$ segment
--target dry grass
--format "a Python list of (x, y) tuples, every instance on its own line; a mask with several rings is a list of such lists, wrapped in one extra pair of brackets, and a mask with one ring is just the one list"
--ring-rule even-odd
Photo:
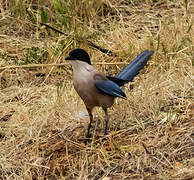
[[(193, 1), (169, 0), (157, 1), (152, 0), (146, 1), (116, 1), (112, 0), (100, 1), (95, 5), (90, 3), (85, 7), (86, 2), (67, 4), (68, 9), (74, 7), (75, 11), (67, 10), (72, 16), (64, 15), (58, 19), (59, 13), (50, 1), (43, 3), (34, 0), (29, 3), (14, 0), (1, 3), (0, 12), (0, 100), (0, 179), (102, 179), (106, 177), (113, 180), (120, 179), (184, 179), (190, 180), (194, 178), (194, 104), (193, 98), (194, 30), (193, 26), (194, 18), (194, 5)], [(155, 53), (149, 64), (132, 83), (134, 87), (131, 91), (128, 84), (124, 89), (128, 97), (128, 101), (118, 99), (113, 107), (108, 111), (111, 117), (109, 134), (106, 141), (102, 141), (104, 124), (102, 110), (95, 108), (95, 122), (93, 126), (93, 141), (85, 147), (83, 140), (88, 121), (83, 103), (75, 92), (72, 83), (72, 74), (70, 66), (59, 67), (53, 66), (33, 67), (32, 64), (56, 64), (63, 63), (64, 56), (74, 47), (82, 47), (88, 51), (94, 63), (104, 63), (95, 67), (107, 74), (114, 74), (120, 71), (124, 65), (116, 65), (117, 62), (128, 62), (144, 49), (154, 49)], [(47, 8), (49, 17), (47, 20), (65, 31), (70, 36), (61, 36), (43, 27), (39, 28), (37, 23), (40, 17), (39, 13), (43, 5)], [(83, 39), (88, 39), (101, 46), (118, 53), (119, 57), (109, 57), (99, 52), (89, 49)], [(1, 68), (22, 65), (27, 68)], [(12, 2), (20, 2), (20, 6), (13, 6)], [(28, 8), (28, 12), (23, 8), (25, 4)], [(61, 22), (67, 22), (62, 27)], [(111, 66), (105, 63), (113, 63)]]

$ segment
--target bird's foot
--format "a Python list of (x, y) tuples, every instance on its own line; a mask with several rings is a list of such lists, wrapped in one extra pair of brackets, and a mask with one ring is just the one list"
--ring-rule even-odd
[(104, 135), (103, 139), (102, 137), (102, 142), (104, 142), (108, 140), (107, 133), (106, 135)]
[(87, 143), (91, 140), (90, 137), (91, 139), (91, 134), (87, 134), (86, 137), (85, 141), (84, 139), (84, 144), (87, 145)]

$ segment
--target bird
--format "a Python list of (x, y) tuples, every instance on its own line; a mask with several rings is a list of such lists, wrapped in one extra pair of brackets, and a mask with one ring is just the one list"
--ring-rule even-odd
[(84, 143), (87, 144), (87, 140), (91, 137), (90, 130), (92, 126), (93, 116), (92, 112), (93, 108), (97, 106), (102, 108), (105, 114), (105, 124), (104, 135), (106, 136), (108, 133), (108, 129), (109, 117), (107, 109), (111, 107), (114, 103), (115, 98), (127, 99), (126, 94), (122, 91), (121, 87), (134, 79), (134, 78), (147, 63), (149, 59), (150, 59), (154, 52), (153, 50), (146, 50), (141, 53), (128, 65), (119, 73), (115, 76), (105, 75), (92, 66), (89, 54), (85, 50), (78, 48), (71, 50), (67, 57), (64, 59), (70, 61), (73, 71), (73, 84), (76, 91), (83, 101), (86, 107), (87, 111), (89, 115), (90, 122), (89, 122), (86, 135), (86, 139)]

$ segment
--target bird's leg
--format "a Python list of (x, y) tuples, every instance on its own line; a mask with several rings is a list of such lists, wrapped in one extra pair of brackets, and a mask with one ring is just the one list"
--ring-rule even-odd
[(90, 138), (90, 129), (92, 125), (93, 119), (92, 111), (88, 108), (87, 109), (90, 119), (90, 121), (88, 125), (88, 130), (87, 131), (86, 138)]
[(108, 133), (108, 126), (109, 118), (107, 108), (102, 107), (104, 108), (103, 109), (105, 113), (105, 126), (104, 135), (107, 135)]

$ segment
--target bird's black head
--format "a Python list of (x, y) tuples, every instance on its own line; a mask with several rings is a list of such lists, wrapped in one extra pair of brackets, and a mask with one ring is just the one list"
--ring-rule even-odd
[(67, 60), (77, 60), (85, 62), (91, 65), (91, 63), (90, 58), (88, 54), (85, 50), (81, 49), (76, 49), (72, 50), (69, 54), (69, 56), (64, 59)]

